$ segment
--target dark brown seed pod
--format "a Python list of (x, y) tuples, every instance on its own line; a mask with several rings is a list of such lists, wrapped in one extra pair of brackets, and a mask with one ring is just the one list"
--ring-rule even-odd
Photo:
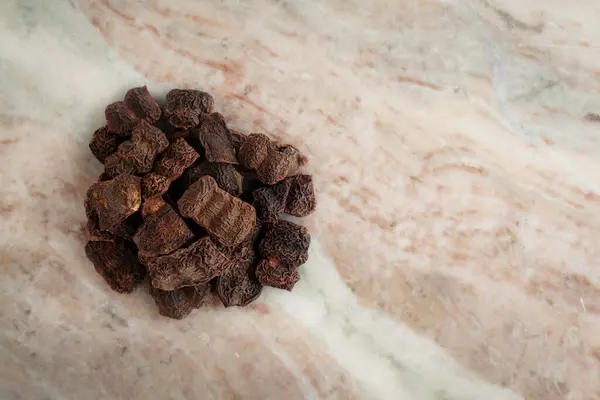
[(252, 231), (255, 225), (256, 219), (255, 209), (250, 205), (231, 195), (218, 187), (216, 182), (211, 176), (204, 176), (189, 187), (177, 203), (182, 216), (193, 219), (199, 225), (205, 229), (222, 244), (230, 246), (236, 245), (245, 240)]
[(122, 174), (111, 180), (96, 183), (91, 186), (86, 196), (86, 211), (88, 218), (96, 216), (99, 229), (105, 231), (115, 228), (127, 218), (138, 210), (141, 204), (141, 197), (140, 178), (130, 175)]
[(152, 124), (156, 123), (159, 119), (162, 113), (159, 105), (149, 92), (146, 86), (129, 89), (124, 98), (124, 105), (139, 119), (143, 119)]
[(189, 315), (193, 309), (201, 307), (210, 293), (210, 284), (204, 284), (193, 287), (186, 287), (173, 291), (164, 291), (150, 286), (150, 293), (158, 307), (160, 315), (175, 319), (182, 319)]
[(191, 135), (196, 135), (205, 152), (205, 158), (210, 162), (214, 162), (232, 164), (238, 164), (235, 148), (229, 131), (222, 116), (218, 113), (214, 113), (201, 120), (197, 129), (192, 131)]
[(259, 250), (261, 258), (276, 258), (283, 264), (293, 267), (297, 267), (305, 263), (308, 259), (308, 250), (311, 239), (307, 229), (300, 225), (284, 220), (276, 221), (278, 222), (265, 224), (264, 231), (264, 236), (259, 245)]
[(286, 203), (285, 210), (286, 213), (297, 217), (304, 217), (313, 212), (316, 208), (316, 202), (313, 184), (312, 176), (308, 175), (297, 175), (287, 179), (290, 183), (290, 188)]
[(106, 126), (95, 131), (89, 144), (89, 147), (94, 156), (101, 162), (104, 163), (105, 158), (116, 150), (119, 144), (125, 139), (109, 132)]
[(208, 282), (214, 278), (221, 275), (232, 266), (232, 261), (224, 254), (219, 250), (209, 237), (203, 237), (188, 247), (176, 251), (168, 255), (155, 258), (147, 264), (148, 269), (151, 280), (153, 286), (162, 290), (174, 290), (186, 286), (194, 286)]
[(259, 282), (264, 286), (269, 286), (290, 291), (291, 291), (295, 284), (301, 278), (296, 268), (287, 266), (283, 264), (276, 258), (271, 258), (269, 259), (262, 259), (258, 264), (256, 270), (256, 275)]
[(85, 251), (86, 255), (93, 264), (96, 270), (106, 281), (113, 290), (122, 293), (131, 293), (144, 278), (145, 274), (145, 269), (139, 262), (135, 253), (135, 248), (122, 239), (117, 239), (114, 241), (91, 241), (86, 244)]

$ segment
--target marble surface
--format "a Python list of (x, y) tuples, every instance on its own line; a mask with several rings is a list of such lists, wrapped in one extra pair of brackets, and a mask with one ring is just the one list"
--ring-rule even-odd
[[(173, 0), (12, 0), (0, 2), (0, 267), (0, 399), (419, 399), (427, 400), (506, 399), (600, 399), (600, 124), (600, 42), (600, 2), (589, 0), (309, 0), (233, 0), (211, 1)], [(128, 296), (112, 293), (83, 255), (83, 193), (102, 169), (86, 148), (92, 131), (102, 125), (104, 105), (122, 97), (127, 88), (144, 84), (160, 96), (173, 87), (201, 88), (215, 94), (216, 106), (236, 129), (268, 133), (300, 147), (310, 158), (319, 198), (319, 210), (305, 221), (314, 234), (310, 260), (301, 270), (302, 280), (292, 293), (267, 289), (250, 309), (201, 309), (180, 323), (160, 317), (145, 289)]]

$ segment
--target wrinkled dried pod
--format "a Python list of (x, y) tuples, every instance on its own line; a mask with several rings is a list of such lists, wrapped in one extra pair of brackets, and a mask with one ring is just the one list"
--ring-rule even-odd
[(150, 198), (152, 197), (161, 195), (167, 192), (171, 183), (171, 179), (153, 172), (151, 172), (143, 176), (141, 185), (142, 189), (142, 195), (144, 199)]
[(283, 264), (277, 258), (272, 258), (268, 259), (261, 259), (256, 268), (256, 277), (263, 286), (269, 286), (290, 291), (291, 291), (295, 284), (300, 278), (299, 274), (297, 269)]
[(207, 284), (194, 287), (186, 287), (173, 291), (164, 291), (150, 286), (150, 293), (158, 307), (160, 315), (176, 319), (182, 319), (189, 315), (192, 310), (203, 305), (210, 292), (210, 286)]
[(182, 137), (172, 142), (163, 154), (159, 156), (154, 166), (154, 172), (169, 178), (172, 181), (180, 177), (186, 168), (190, 167), (200, 156)]
[(116, 239), (115, 235), (109, 232), (100, 230), (98, 226), (97, 218), (94, 216), (88, 218), (86, 226), (86, 230), (88, 241), (107, 241), (111, 242)]
[(215, 179), (219, 187), (234, 196), (238, 196), (242, 190), (242, 176), (233, 165), (229, 164), (203, 162), (194, 165), (187, 169), (183, 175), (183, 183), (184, 189), (186, 189), (203, 176), (208, 175)]
[(287, 179), (285, 179), (290, 181), (290, 188), (285, 208), (285, 213), (298, 217), (304, 217), (313, 212), (316, 208), (316, 202), (313, 184), (312, 176), (308, 175), (298, 175)]
[(222, 245), (237, 245), (247, 238), (254, 228), (256, 220), (255, 209), (250, 205), (231, 195), (218, 187), (216, 182), (211, 176), (204, 176), (189, 187), (177, 203), (182, 216), (193, 219), (197, 224), (206, 229), (209, 234), (217, 239)]
[(129, 136), (134, 126), (138, 123), (139, 119), (122, 101), (118, 101), (107, 106), (105, 110), (105, 115), (108, 131), (117, 135), (125, 137)]
[(129, 89), (124, 98), (124, 105), (135, 114), (137, 118), (142, 119), (152, 124), (157, 122), (161, 115), (161, 111), (160, 106), (148, 91), (146, 86)]
[(284, 212), (286, 206), (286, 202), (290, 188), (290, 181), (286, 179), (273, 186), (262, 187), (253, 191), (253, 196), (254, 200), (253, 204), (256, 209), (257, 216), (261, 221), (270, 222), (274, 222), (279, 219), (280, 214)]
[(97, 182), (90, 187), (86, 196), (86, 212), (89, 217), (93, 216), (97, 217), (98, 224), (98, 228), (105, 231), (116, 227), (128, 217), (138, 210), (141, 204), (141, 197), (140, 178), (130, 175), (123, 174), (109, 181)]
[(239, 306), (242, 307), (247, 305), (256, 299), (260, 294), (262, 290), (262, 286), (255, 277), (251, 267), (246, 266), (242, 263), (238, 263), (228, 270), (222, 275), (217, 278), (216, 285), (217, 295), (225, 307)]
[(134, 236), (133, 239), (139, 250), (140, 255), (146, 258), (168, 254), (182, 247), (188, 243), (193, 239), (194, 235), (176, 211), (168, 204), (162, 202), (162, 206), (143, 207), (143, 223)]
[(251, 134), (246, 139), (242, 145), (238, 153), (238, 158), (242, 166), (249, 169), (255, 170), (261, 181), (269, 185), (273, 185), (289, 176), (295, 174), (298, 168), (306, 163), (306, 158), (293, 146), (286, 146), (278, 147), (265, 134)]
[(145, 270), (138, 260), (133, 247), (121, 239), (117, 239), (114, 241), (89, 241), (85, 247), (85, 252), (88, 258), (93, 264), (96, 270), (106, 281), (113, 290), (122, 293), (131, 293), (135, 288), (144, 278), (145, 274)]
[(242, 145), (245, 141), (248, 135), (241, 131), (233, 129), (229, 130), (232, 143), (237, 154)]
[(107, 156), (115, 151), (119, 145), (124, 139), (121, 137), (110, 133), (107, 127), (103, 127), (95, 131), (89, 144), (89, 147), (92, 153), (102, 164)]
[(147, 265), (150, 278), (153, 286), (162, 290), (174, 290), (184, 286), (195, 286), (199, 284), (206, 283), (217, 276), (221, 275), (232, 265), (232, 261), (218, 249), (209, 237), (203, 237), (188, 247), (183, 249), (178, 250), (170, 254), (152, 259)]
[(165, 113), (169, 120), (169, 122), (173, 127), (185, 130), (198, 126), (200, 116), (211, 113), (214, 105), (214, 99), (210, 94), (196, 90), (173, 89), (166, 96), (166, 100)]
[(308, 251), (311, 239), (307, 229), (303, 226), (284, 220), (276, 221), (278, 222), (265, 224), (264, 231), (264, 236), (259, 245), (260, 258), (276, 258), (282, 263), (292, 267), (297, 267), (305, 263), (308, 259)]
[(106, 173), (112, 176), (123, 173), (136, 174), (143, 174), (151, 171), (156, 156), (166, 150), (169, 144), (168, 140), (162, 131), (144, 121), (139, 122), (132, 131), (131, 139), (120, 144), (116, 152), (106, 157), (104, 164)]
[(226, 125), (223, 117), (218, 113), (214, 113), (202, 119), (197, 129), (193, 130), (191, 134), (198, 136), (198, 140), (202, 146), (205, 152), (205, 158), (210, 162), (215, 162), (233, 164), (238, 164), (236, 153), (230, 133)]

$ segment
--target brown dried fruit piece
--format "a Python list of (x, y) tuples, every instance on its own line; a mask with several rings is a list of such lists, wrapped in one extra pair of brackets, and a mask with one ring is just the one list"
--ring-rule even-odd
[(198, 137), (198, 141), (202, 146), (205, 152), (205, 158), (210, 162), (215, 162), (233, 164), (238, 164), (235, 148), (229, 131), (222, 115), (218, 113), (213, 113), (200, 121), (198, 128), (192, 131), (191, 135)]
[(85, 247), (85, 252), (88, 258), (93, 264), (96, 270), (106, 281), (113, 290), (122, 293), (131, 293), (140, 282), (144, 279), (145, 273), (145, 269), (139, 262), (136, 256), (134, 247), (125, 241), (117, 238), (115, 241), (89, 241)]
[(160, 106), (148, 91), (146, 86), (129, 89), (124, 98), (124, 104), (137, 118), (145, 120), (150, 123), (156, 123), (160, 117), (162, 112), (161, 111)]
[(186, 168), (190, 167), (200, 156), (182, 137), (172, 142), (163, 154), (159, 156), (156, 163), (155, 163), (153, 171), (163, 176), (167, 177), (172, 181), (180, 177)]
[(222, 275), (217, 278), (216, 285), (217, 294), (222, 302), (227, 307), (238, 306), (242, 307), (247, 305), (256, 299), (260, 294), (262, 290), (262, 286), (255, 277), (253, 272), (253, 268), (242, 263), (238, 263), (228, 270)]
[(263, 187), (253, 191), (253, 204), (256, 209), (257, 216), (261, 221), (268, 222), (274, 222), (279, 219), (280, 214), (284, 212), (286, 206), (286, 202), (290, 188), (290, 181), (286, 179), (273, 186)]
[(167, 192), (171, 183), (171, 179), (153, 172), (151, 172), (143, 176), (141, 183), (142, 195), (144, 199), (150, 198), (155, 196), (159, 196)]
[(210, 292), (210, 284), (205, 284), (194, 287), (186, 287), (173, 291), (164, 291), (150, 286), (150, 293), (158, 307), (160, 315), (176, 319), (182, 319), (189, 315), (193, 309), (198, 308), (203, 305)]
[(103, 163), (107, 156), (115, 151), (119, 145), (124, 139), (116, 135), (110, 133), (106, 126), (95, 131), (89, 144), (89, 147), (94, 156), (101, 162)]
[(258, 176), (262, 182), (271, 185), (275, 184), (296, 172), (298, 168), (306, 163), (306, 158), (294, 147), (290, 145), (279, 147), (264, 134), (251, 134), (246, 139), (242, 145), (238, 153), (238, 158), (242, 166), (256, 171)]
[(188, 247), (174, 252), (168, 255), (155, 258), (147, 264), (148, 270), (151, 280), (153, 286), (162, 290), (174, 290), (186, 286), (194, 286), (205, 283), (218, 276), (223, 274), (226, 270), (232, 266), (232, 261), (224, 254), (219, 250), (209, 237), (203, 237)]
[(298, 217), (303, 217), (308, 215), (316, 209), (316, 202), (313, 184), (312, 176), (308, 175), (298, 175), (287, 179), (290, 181), (290, 188), (285, 208), (285, 213)]
[(232, 143), (237, 154), (242, 145), (245, 141), (248, 135), (241, 131), (233, 129), (229, 129), (229, 131)]
[(143, 209), (144, 212), (143, 223), (134, 236), (133, 239), (138, 247), (140, 256), (147, 258), (171, 253), (187, 244), (193, 239), (194, 235), (176, 211), (169, 205), (165, 203), (159, 207), (152, 207), (150, 212), (145, 205)]
[(105, 110), (105, 115), (108, 131), (117, 135), (124, 137), (128, 136), (135, 125), (139, 122), (139, 118), (121, 101), (117, 101), (107, 106)]
[(100, 230), (98, 224), (96, 217), (93, 216), (88, 218), (86, 226), (86, 230), (88, 241), (115, 241), (115, 235), (109, 232)]
[(256, 220), (255, 209), (250, 205), (231, 195), (218, 187), (216, 182), (211, 176), (204, 176), (189, 187), (177, 203), (182, 216), (193, 219), (199, 225), (206, 229), (209, 234), (214, 237), (223, 245), (232, 246), (239, 244), (247, 238), (254, 228)]
[(209, 114), (213, 111), (214, 99), (210, 94), (196, 90), (173, 89), (166, 96), (166, 100), (165, 113), (169, 120), (169, 122), (173, 127), (181, 129), (189, 129), (198, 126), (200, 115)]
[(122, 173), (137, 174), (143, 174), (151, 171), (156, 156), (166, 150), (169, 144), (168, 140), (162, 131), (144, 121), (139, 122), (132, 131), (131, 139), (120, 144), (116, 152), (106, 157), (104, 164), (106, 173), (112, 176)]
[(308, 259), (308, 249), (310, 245), (310, 235), (305, 227), (285, 220), (280, 220), (274, 223), (265, 224), (264, 236), (259, 245), (260, 258), (276, 258), (282, 263), (292, 267), (297, 267), (305, 263)]
[(131, 175), (123, 174), (111, 180), (94, 183), (90, 188), (86, 196), (86, 213), (88, 217), (97, 216), (98, 228), (105, 231), (115, 228), (127, 218), (138, 210), (141, 204), (141, 197), (140, 178)]
[(272, 258), (268, 259), (262, 259), (258, 264), (256, 270), (256, 277), (263, 286), (269, 286), (290, 291), (294, 286), (295, 284), (300, 278), (299, 274), (296, 268), (290, 267), (283, 264), (276, 258)]
[(208, 175), (215, 179), (219, 187), (235, 197), (240, 194), (242, 190), (242, 176), (233, 165), (229, 164), (202, 162), (204, 163), (198, 163), (187, 169), (183, 175), (183, 186), (186, 189), (203, 176)]

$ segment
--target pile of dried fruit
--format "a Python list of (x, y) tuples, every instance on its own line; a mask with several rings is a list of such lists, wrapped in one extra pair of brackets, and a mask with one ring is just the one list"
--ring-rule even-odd
[(106, 126), (96, 131), (90, 143), (90, 150), (105, 167), (104, 172), (88, 190), (85, 203), (89, 241), (84, 250), (96, 269), (116, 292), (131, 293), (148, 273), (151, 285), (150, 291), (162, 315), (180, 319), (204, 304), (211, 292), (215, 292), (225, 306), (245, 306), (258, 297), (264, 285), (290, 290), (299, 279), (297, 268), (307, 261), (310, 236), (306, 228), (280, 218), (282, 213), (302, 218), (312, 212), (316, 206), (311, 176), (297, 173), (307, 160), (294, 146), (276, 144), (263, 134), (246, 134), (228, 128), (222, 115), (213, 111), (213, 96), (201, 91), (176, 89), (169, 92), (162, 108), (145, 87), (129, 89), (123, 100), (109, 105), (105, 110)]

